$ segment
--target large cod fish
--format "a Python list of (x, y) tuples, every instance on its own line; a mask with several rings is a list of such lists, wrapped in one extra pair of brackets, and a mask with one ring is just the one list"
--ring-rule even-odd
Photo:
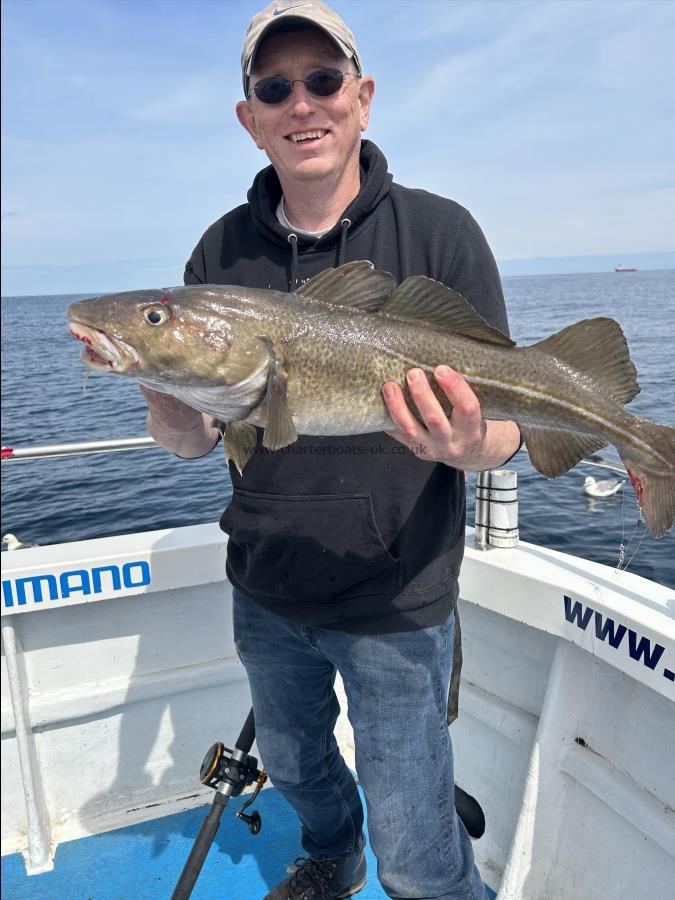
[[(514, 420), (520, 426), (533, 466), (551, 479), (566, 472), (587, 455), (611, 442), (619, 451), (634, 486), (643, 515), (654, 537), (660, 537), (672, 526), (675, 516), (675, 429), (626, 412), (624, 407), (640, 390), (620, 324), (608, 317), (583, 320), (532, 346), (520, 348), (508, 337), (487, 323), (464, 298), (437, 281), (414, 275), (397, 286), (393, 277), (362, 260), (324, 271), (291, 294), (232, 286), (202, 285), (114, 294), (70, 305), (70, 331), (86, 344), (81, 357), (89, 368), (131, 377), (148, 387), (170, 394), (218, 420), (227, 454), (242, 471), (256, 444), (254, 425), (264, 428), (263, 445), (272, 451), (291, 444), (299, 435), (352, 435), (393, 429), (380, 389), (385, 381), (399, 382), (409, 400), (405, 375), (412, 366), (431, 374), (436, 365), (447, 364), (464, 376), (478, 396), (485, 418)], [(446, 412), (450, 403), (432, 378), (431, 383)]]

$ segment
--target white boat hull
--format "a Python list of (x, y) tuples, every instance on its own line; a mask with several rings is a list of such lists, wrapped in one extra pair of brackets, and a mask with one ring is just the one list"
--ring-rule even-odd
[[(464, 667), (459, 719), (451, 726), (458, 783), (481, 802), (487, 817), (486, 835), (473, 846), (484, 878), (504, 900), (669, 896), (675, 883), (675, 674), (675, 597), (672, 591), (635, 576), (523, 543), (515, 550), (474, 550), (470, 531), (461, 582)], [(59, 842), (209, 802), (213, 794), (198, 784), (197, 773), (204, 752), (215, 740), (233, 740), (249, 708), (248, 686), (233, 646), (230, 620), (231, 590), (225, 576), (225, 538), (216, 525), (204, 525), (3, 553), (3, 695), (2, 853), (23, 852), (32, 873), (48, 869)], [(339, 724), (341, 745), (349, 759), (352, 739), (344, 715)], [(41, 576), (42, 601), (36, 599), (35, 577)]]

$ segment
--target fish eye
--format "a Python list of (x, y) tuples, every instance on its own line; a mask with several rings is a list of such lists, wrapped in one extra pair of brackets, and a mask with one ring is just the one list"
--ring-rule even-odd
[(145, 308), (143, 311), (143, 315), (147, 323), (153, 326), (161, 325), (170, 318), (170, 310), (165, 306), (154, 305)]

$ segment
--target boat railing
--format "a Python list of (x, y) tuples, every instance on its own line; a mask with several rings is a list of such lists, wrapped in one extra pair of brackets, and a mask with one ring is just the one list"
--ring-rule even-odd
[[(137, 437), (94, 441), (65, 443), (19, 447), (1, 446), (0, 457), (2, 462), (16, 462), (49, 458), (65, 458), (88, 454), (122, 452), (151, 449), (155, 449), (161, 447), (151, 436)], [(626, 475), (626, 468), (619, 462), (603, 457), (598, 454), (594, 454), (581, 460), (580, 464), (590, 465)]]
[[(502, 547), (515, 547), (519, 540), (518, 524), (517, 473), (509, 470), (494, 470), (477, 473), (476, 489), (475, 542), (480, 549), (486, 549), (491, 546)], [(125, 452), (160, 448), (151, 436), (141, 437), (43, 445), (15, 448), (3, 445), (0, 453), (1, 463), (24, 462), (39, 459), (60, 459), (90, 454)], [(595, 454), (581, 460), (584, 464), (626, 474), (625, 468), (619, 463)]]
[(625, 467), (621, 462), (608, 459), (598, 454), (594, 454), (585, 458), (580, 462), (587, 465), (594, 466), (618, 473), (623, 475), (627, 475), (627, 471)]
[(88, 454), (123, 452), (137, 450), (150, 449), (160, 447), (151, 436), (142, 437), (42, 445), (18, 448), (2, 446), (0, 453), (2, 462), (16, 462), (49, 458), (64, 458)]

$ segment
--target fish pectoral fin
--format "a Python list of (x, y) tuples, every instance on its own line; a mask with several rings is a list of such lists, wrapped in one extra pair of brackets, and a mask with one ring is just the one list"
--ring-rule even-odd
[(257, 443), (257, 436), (255, 428), (251, 425), (245, 422), (224, 423), (217, 419), (213, 419), (212, 425), (220, 431), (226, 459), (232, 461), (241, 475), (245, 466), (255, 450)]
[(554, 478), (570, 470), (583, 458), (606, 446), (607, 442), (603, 439), (592, 435), (576, 433), (560, 429), (530, 426), (520, 426), (531, 462), (538, 471), (549, 478)]
[(396, 288), (396, 280), (390, 273), (375, 269), (370, 261), (352, 261), (336, 268), (325, 270), (296, 289), (295, 293), (303, 297), (335, 305), (346, 306), (368, 312), (376, 312)]
[(435, 329), (446, 331), (504, 346), (514, 347), (516, 343), (498, 329), (488, 324), (483, 318), (465, 298), (442, 283), (424, 276), (410, 276), (399, 285), (381, 309), (381, 313), (405, 319), (415, 324), (425, 324)]
[(263, 437), (263, 446), (267, 449), (274, 451), (289, 445), (297, 440), (297, 432), (289, 409), (287, 392), (288, 374), (284, 366), (282, 349), (277, 345), (268, 340), (271, 357), (271, 362), (266, 395), (267, 421)]
[(618, 403), (624, 405), (634, 398), (640, 391), (635, 367), (630, 358), (628, 346), (620, 325), (613, 318), (599, 317), (580, 321), (529, 347), (525, 351), (535, 348), (540, 352), (556, 358), (589, 376)]

